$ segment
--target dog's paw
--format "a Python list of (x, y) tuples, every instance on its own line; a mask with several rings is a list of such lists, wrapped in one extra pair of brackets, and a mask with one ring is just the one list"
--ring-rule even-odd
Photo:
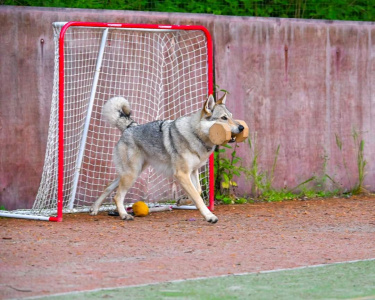
[(89, 211), (89, 214), (92, 216), (96, 216), (98, 213), (98, 209), (94, 207), (91, 207)]
[(121, 219), (125, 221), (133, 221), (134, 219), (135, 218), (131, 215), (127, 214), (121, 217)]
[(218, 222), (218, 218), (213, 214), (211, 214), (205, 218), (207, 222), (214, 224)]

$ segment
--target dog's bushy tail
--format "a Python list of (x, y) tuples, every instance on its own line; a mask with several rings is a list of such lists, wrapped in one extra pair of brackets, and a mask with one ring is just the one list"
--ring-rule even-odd
[(131, 110), (129, 102), (123, 97), (113, 97), (107, 101), (104, 105), (102, 110), (102, 114), (103, 118), (107, 121), (113, 126), (117, 127), (121, 132), (130, 127), (138, 125), (131, 117)]

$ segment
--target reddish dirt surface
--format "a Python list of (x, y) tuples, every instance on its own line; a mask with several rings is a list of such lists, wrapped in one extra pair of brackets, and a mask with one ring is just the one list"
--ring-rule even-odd
[(87, 214), (65, 215), (62, 223), (0, 218), (1, 235), (0, 260), (0, 299), (18, 298), (74, 291), (151, 283), (181, 279), (277, 269), (364, 259), (375, 258), (375, 197), (353, 197), (349, 199), (325, 199), (226, 206), (217, 206), (215, 212), (220, 221), (213, 225), (204, 221), (198, 211), (183, 211), (161, 212), (126, 222), (103, 213), (94, 217)]

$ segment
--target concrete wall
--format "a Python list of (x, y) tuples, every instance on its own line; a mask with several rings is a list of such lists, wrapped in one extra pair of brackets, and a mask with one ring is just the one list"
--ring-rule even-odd
[[(265, 170), (270, 170), (277, 145), (281, 145), (274, 183), (278, 187), (292, 187), (314, 175), (320, 176), (325, 172), (345, 187), (352, 187), (357, 180), (356, 153), (351, 135), (354, 127), (365, 141), (365, 158), (367, 162), (366, 184), (369, 190), (375, 191), (375, 23), (342, 22), (232, 17), (205, 15), (62, 9), (0, 6), (0, 24), (2, 31), (0, 38), (0, 202), (8, 209), (31, 207), (38, 188), (43, 165), (52, 89), (54, 47), (51, 23), (57, 21), (90, 21), (136, 23), (181, 24), (198, 24), (206, 26), (210, 31), (214, 39), (216, 84), (230, 92), (229, 107), (237, 118), (246, 120), (253, 134), (257, 135), (257, 145), (260, 150), (260, 166)], [(250, 165), (250, 153), (247, 145), (242, 144), (239, 151), (246, 166)], [(242, 178), (239, 193), (249, 193), (250, 185)], [(335, 133), (343, 140), (343, 151), (339, 151), (335, 141)]]
[[(270, 170), (275, 156), (275, 150), (280, 144), (280, 152), (275, 177), (275, 185), (293, 187), (314, 175), (320, 178), (325, 172), (344, 188), (351, 188), (358, 181), (356, 152), (351, 131), (356, 130), (365, 141), (365, 158), (368, 163), (365, 183), (370, 190), (375, 190), (375, 24), (368, 23), (262, 19), (248, 18), (229, 18), (228, 22), (216, 22), (214, 30), (216, 45), (216, 81), (230, 90), (238, 103), (234, 109), (237, 115), (241, 115), (249, 123), (251, 130), (257, 134), (261, 163), (265, 170)], [(342, 151), (336, 146), (336, 134), (341, 137), (343, 144)], [(241, 148), (241, 156), (248, 156), (246, 149)]]

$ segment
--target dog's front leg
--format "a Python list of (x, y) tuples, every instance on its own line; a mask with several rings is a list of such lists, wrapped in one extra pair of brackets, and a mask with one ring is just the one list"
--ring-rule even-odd
[(177, 171), (175, 175), (175, 176), (185, 191), (195, 203), (196, 206), (207, 221), (211, 223), (215, 223), (219, 220), (218, 219), (207, 207), (204, 203), (203, 199), (202, 199), (200, 194), (194, 186), (191, 179), (190, 174), (182, 171)]
[[(194, 186), (200, 195), (202, 194), (202, 190), (199, 179), (199, 174), (198, 170), (196, 170), (192, 172), (190, 176), (191, 176), (191, 180)], [(179, 197), (181, 198), (177, 200), (177, 206), (186, 205), (191, 205), (194, 200), (189, 196), (187, 199), (186, 196), (182, 197)]]
[(200, 195), (202, 194), (202, 189), (200, 183), (199, 174), (198, 169), (194, 171), (191, 174), (191, 179), (193, 184)]

